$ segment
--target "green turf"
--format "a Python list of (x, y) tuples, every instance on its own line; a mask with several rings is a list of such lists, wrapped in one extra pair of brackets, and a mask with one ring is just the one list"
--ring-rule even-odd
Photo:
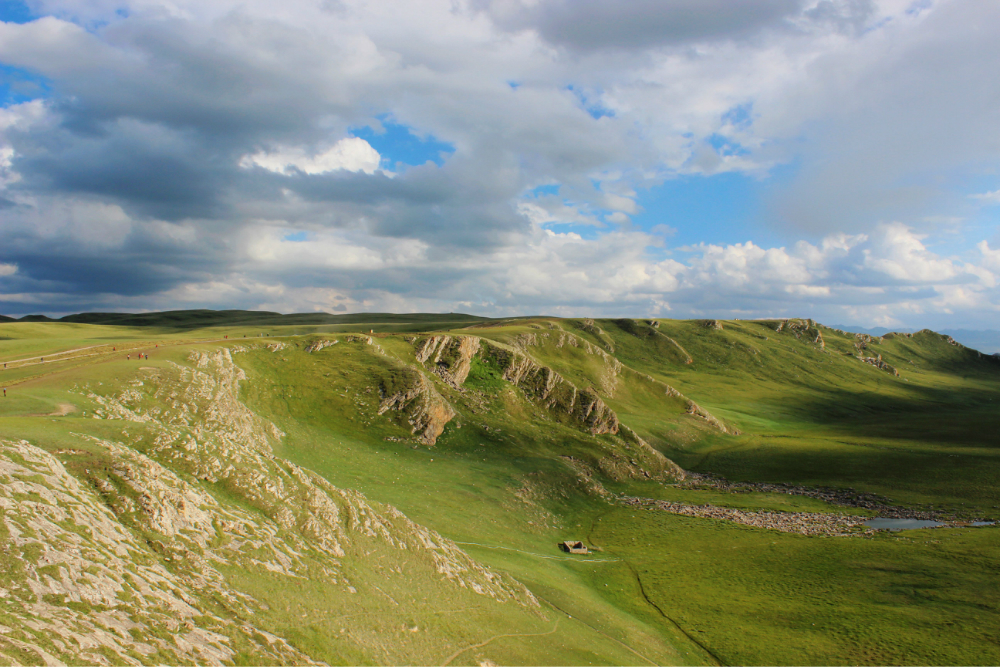
[[(234, 586), (268, 602), (273, 611), (259, 621), (317, 657), (331, 662), (435, 662), (491, 636), (506, 634), (455, 659), (535, 664), (978, 664), (998, 662), (998, 528), (924, 530), (864, 537), (807, 537), (614, 505), (576, 472), (586, 468), (607, 491), (689, 503), (784, 511), (841, 512), (845, 509), (802, 496), (686, 489), (633, 473), (655, 465), (651, 453), (625, 437), (594, 435), (505, 380), (488, 355), (475, 358), (462, 391), (449, 386), (415, 361), (413, 335), (431, 330), (478, 336), (522, 351), (578, 387), (597, 393), (644, 441), (686, 469), (742, 480), (850, 488), (884, 495), (902, 506), (948, 510), (958, 516), (999, 518), (1000, 450), (997, 445), (1000, 363), (929, 332), (869, 342), (804, 321), (776, 330), (780, 322), (723, 322), (721, 330), (697, 321), (519, 319), (499, 322), (458, 316), (352, 316), (334, 321), (299, 317), (189, 311), (145, 316), (98, 315), (73, 322), (0, 322), (0, 359), (9, 396), (0, 406), (0, 427), (5, 438), (25, 438), (52, 451), (80, 447), (79, 433), (121, 438), (124, 426), (135, 449), (148, 447), (141, 425), (89, 419), (93, 407), (80, 388), (104, 395), (120, 391), (145, 368), (187, 364), (190, 350), (284, 342), (278, 352), (261, 347), (234, 356), (247, 375), (240, 399), (287, 434), (274, 452), (344, 488), (356, 489), (460, 543), (473, 557), (526, 583), (542, 602), (546, 618), (482, 615), (482, 632), (468, 634), (458, 598), (414, 607), (412, 624), (434, 624), (436, 636), (453, 637), (448, 646), (407, 643), (409, 652), (357, 653), (339, 639), (338, 615), (323, 610), (346, 603), (319, 583), (301, 586), (234, 567), (225, 571)], [(432, 448), (417, 442), (403, 413), (377, 414), (381, 395), (406, 386), (421, 371), (457, 413)], [(604, 550), (581, 558), (564, 555), (554, 545), (564, 539), (586, 539)], [(379, 624), (398, 613), (387, 606), (382, 612), (366, 606), (372, 638), (391, 631)], [(65, 461), (71, 474), (85, 476), (100, 465), (85, 452)], [(689, 400), (713, 415), (735, 436), (688, 412)], [(879, 355), (899, 371), (899, 378), (856, 358)], [(395, 582), (419, 600), (426, 582)], [(341, 341), (312, 354), (304, 348), (324, 337)], [(356, 565), (358, 581), (375, 583), (377, 571)], [(345, 334), (376, 332), (372, 345)], [(76, 409), (59, 415), (63, 403)]]

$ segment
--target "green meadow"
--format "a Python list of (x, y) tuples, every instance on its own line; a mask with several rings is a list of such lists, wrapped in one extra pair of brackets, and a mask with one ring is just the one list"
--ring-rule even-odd
[[(185, 311), (148, 315), (91, 314), (54, 321), (0, 322), (0, 381), (9, 393), (0, 405), (0, 440), (24, 440), (60, 458), (69, 473), (89, 485), (116, 464), (85, 438), (111, 439), (154, 457), (156, 433), (146, 422), (93, 417), (100, 398), (147, 390), (152, 372), (167, 377), (193, 365), (191, 354), (228, 348), (245, 377), (239, 383), (239, 402), (284, 433), (273, 445), (274, 457), (315, 473), (339, 489), (356, 491), (453, 541), (478, 563), (523, 583), (539, 601), (536, 610), (492, 602), (424, 574), (416, 557), (359, 538), (340, 564), (362, 596), (346, 595), (315, 558), (306, 577), (294, 578), (233, 562), (217, 565), (228, 586), (265, 604), (251, 617), (237, 605), (206, 595), (205, 610), (235, 624), (252, 621), (318, 661), (334, 664), (1000, 664), (1000, 526), (954, 527), (815, 537), (622, 505), (621, 495), (749, 510), (871, 515), (802, 495), (752, 491), (733, 493), (684, 483), (671, 465), (733, 481), (792, 484), (876, 494), (899, 508), (938, 512), (948, 521), (1000, 519), (1000, 362), (929, 331), (870, 340), (805, 321), (578, 320), (536, 317), (497, 321), (458, 315), (285, 316), (234, 311)], [(625, 429), (597, 434), (526, 382), (512, 382), (501, 364), (505, 354), (522, 358), (573, 385), (573, 396), (599, 396)], [(386, 397), (410, 389), (416, 372), (453, 412), (432, 445), (417, 439), (418, 412), (385, 408)], [(446, 381), (457, 360), (418, 361), (417, 353), (432, 334), (481, 339), (461, 382)], [(225, 506), (260, 512), (239, 489), (196, 476), (161, 450), (156, 459)], [(556, 547), (562, 540), (582, 540), (592, 548), (588, 555), (568, 555)], [(247, 646), (230, 663), (266, 663)], [(178, 569), (168, 555), (150, 551), (150, 560)], [(13, 562), (5, 562), (5, 581), (21, 576)], [(307, 352), (317, 341), (338, 342)]]

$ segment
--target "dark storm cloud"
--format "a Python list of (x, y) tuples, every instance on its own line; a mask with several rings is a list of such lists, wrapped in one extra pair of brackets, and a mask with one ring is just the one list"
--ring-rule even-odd
[[(0, 262), (17, 265), (20, 271), (6, 278), (5, 292), (47, 292), (81, 294), (113, 293), (126, 296), (147, 295), (167, 290), (192, 279), (206, 280), (226, 264), (226, 245), (223, 239), (201, 234), (195, 243), (180, 243), (156, 236), (140, 224), (122, 233), (120, 238), (107, 239), (111, 243), (88, 243), (67, 234), (53, 235), (46, 238), (36, 234), (4, 230)], [(113, 231), (109, 236), (118, 237)]]
[(220, 198), (227, 190), (226, 170), (213, 169), (212, 156), (206, 156), (196, 143), (158, 127), (130, 121), (113, 124), (99, 134), (83, 134), (66, 130), (45, 135), (42, 141), (30, 147), (26, 141), (14, 143), (22, 155), (13, 162), (23, 179), (16, 189), (38, 192), (79, 193), (100, 196), (119, 203), (135, 215), (171, 220), (209, 216), (219, 213), (222, 206)]
[(478, 6), (487, 9), (498, 24), (509, 30), (534, 29), (549, 43), (581, 51), (608, 49), (640, 49), (684, 42), (741, 37), (780, 23), (784, 19), (797, 14), (802, 0), (629, 0), (625, 2), (609, 2), (605, 0), (551, 0), (525, 5), (514, 3), (483, 0)]

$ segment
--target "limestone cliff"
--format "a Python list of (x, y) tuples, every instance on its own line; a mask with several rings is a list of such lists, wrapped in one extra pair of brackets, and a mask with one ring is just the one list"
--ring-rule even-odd
[[(415, 344), (416, 358), (423, 363), (429, 361), (435, 363), (435, 372), (457, 387), (461, 387), (467, 378), (474, 356), (488, 360), (501, 372), (503, 379), (522, 389), (529, 398), (557, 414), (564, 415), (583, 426), (592, 434), (617, 433), (619, 428), (617, 415), (592, 391), (579, 389), (551, 368), (539, 364), (519, 350), (502, 346), (492, 341), (470, 336), (465, 337), (436, 336), (418, 340)], [(411, 383), (412, 391), (402, 393), (400, 400), (413, 400), (422, 393), (417, 383)]]
[(394, 376), (383, 379), (379, 386), (380, 400), (378, 414), (382, 415), (391, 410), (405, 414), (413, 432), (423, 444), (434, 445), (443, 431), (446, 424), (457, 415), (454, 410), (423, 373), (411, 368), (403, 368)]

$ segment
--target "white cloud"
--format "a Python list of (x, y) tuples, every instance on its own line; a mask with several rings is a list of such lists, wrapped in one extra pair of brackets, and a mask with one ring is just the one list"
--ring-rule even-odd
[[(672, 313), (828, 314), (900, 322), (948, 311), (967, 318), (996, 309), (1000, 258), (985, 242), (949, 258), (933, 251), (936, 229), (958, 226), (980, 204), (1000, 202), (999, 190), (972, 196), (945, 190), (955, 174), (996, 174), (995, 103), (1000, 84), (990, 68), (1000, 55), (1000, 4), (937, 0), (915, 7), (910, 0), (769, 0), (721, 14), (719, 1), (666, 0), (633, 4), (466, 0), (406, 2), (273, 3), (262, 0), (44, 0), (38, 7), (61, 17), (0, 26), (0, 60), (50, 80), (51, 98), (0, 110), (0, 261), (20, 269), (9, 277), (27, 302), (69, 302), (170, 307), (176, 303), (257, 306), (449, 309), (471, 303), (483, 312)], [(642, 193), (671, 176), (741, 172), (768, 182), (769, 168), (796, 164), (766, 202), (783, 222), (767, 230), (783, 242), (711, 243), (670, 250), (665, 227), (639, 232), (629, 220), (642, 220)], [(379, 169), (383, 156), (351, 130), (383, 119), (455, 146), (445, 165), (426, 164), (393, 174)], [(681, 239), (692, 237), (684, 222), (664, 214)], [(531, 196), (538, 184), (556, 185), (559, 196)], [(309, 232), (305, 243), (287, 241), (288, 230)]]
[(365, 140), (357, 137), (348, 137), (341, 140), (323, 152), (309, 153), (305, 148), (281, 147), (271, 151), (260, 151), (256, 153), (244, 155), (240, 160), (240, 167), (247, 168), (258, 166), (273, 172), (291, 176), (296, 170), (306, 174), (321, 174), (341, 170), (371, 174), (378, 170), (381, 158), (378, 152)]
[(0, 263), (0, 276), (7, 276), (14, 275), (18, 270), (17, 264)]
[(1000, 190), (996, 190), (989, 192), (970, 195), (970, 198), (978, 200), (988, 204), (1000, 204)]

